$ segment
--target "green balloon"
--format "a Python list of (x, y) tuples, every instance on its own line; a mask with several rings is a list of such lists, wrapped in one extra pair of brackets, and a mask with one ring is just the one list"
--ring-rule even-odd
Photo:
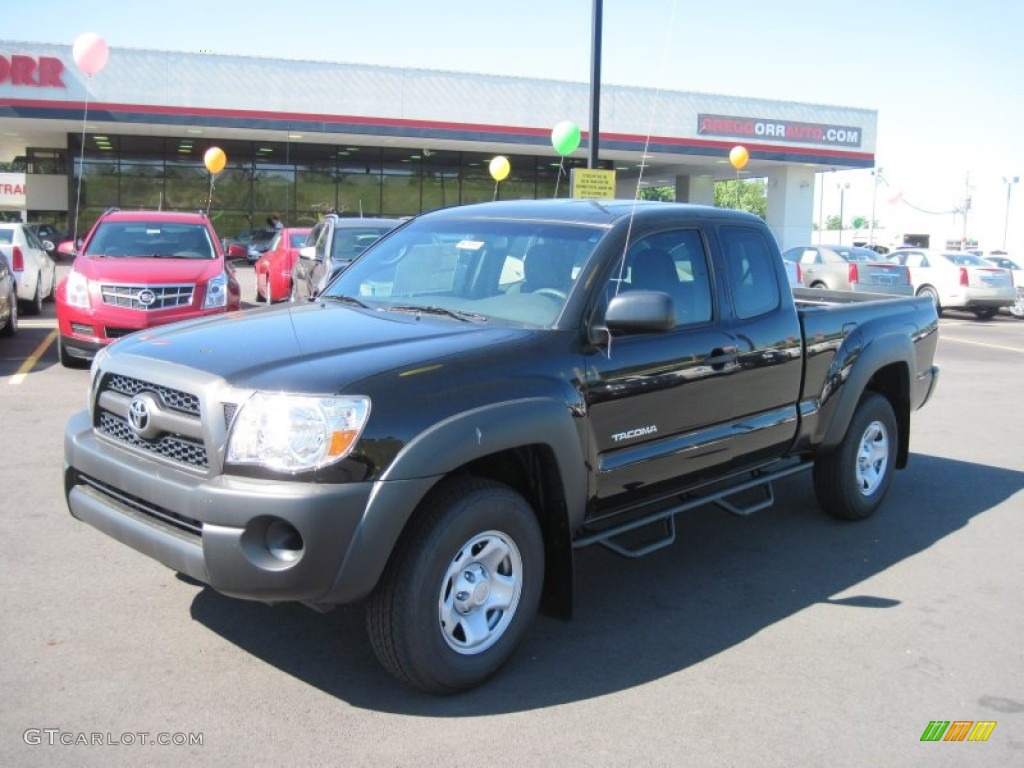
[(562, 156), (568, 155), (575, 151), (579, 146), (581, 139), (581, 134), (580, 129), (576, 124), (571, 121), (566, 120), (557, 124), (552, 131), (551, 139), (554, 149)]

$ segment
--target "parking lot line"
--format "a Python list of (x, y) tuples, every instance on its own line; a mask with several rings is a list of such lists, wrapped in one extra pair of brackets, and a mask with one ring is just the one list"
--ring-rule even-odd
[(953, 337), (946, 335), (941, 335), (941, 341), (949, 341), (995, 349), (1019, 353), (1024, 353), (1024, 349), (1020, 348), (988, 343)]
[(21, 383), (27, 374), (35, 365), (55, 339), (57, 335), (57, 329), (53, 329), (37, 346), (29, 356), (25, 360), (9, 381), (9, 385), (16, 385)]

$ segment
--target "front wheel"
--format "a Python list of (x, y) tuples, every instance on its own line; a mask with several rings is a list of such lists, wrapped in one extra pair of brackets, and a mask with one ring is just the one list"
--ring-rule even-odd
[(875, 393), (868, 393), (857, 407), (846, 434), (836, 449), (816, 460), (813, 469), (814, 490), (820, 506), (831, 516), (846, 520), (860, 520), (868, 518), (882, 502), (891, 482), (898, 441), (897, 423), (892, 407), (887, 399)]
[(527, 501), (507, 486), (480, 478), (466, 477), (452, 480), (434, 492), (397, 545), (390, 562), (367, 605), (367, 629), (377, 659), (393, 676), (426, 693), (444, 694), (473, 687), (495, 673), (512, 655), (537, 611), (544, 577), (543, 539), (536, 516)]
[(1013, 305), (1009, 306), (1009, 311), (1014, 318), (1024, 320), (1024, 299), (1020, 299)]

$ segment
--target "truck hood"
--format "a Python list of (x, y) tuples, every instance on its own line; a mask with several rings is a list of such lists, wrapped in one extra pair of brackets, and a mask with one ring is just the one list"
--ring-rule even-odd
[(84, 257), (76, 259), (73, 266), (74, 270), (92, 281), (105, 281), (136, 285), (154, 285), (172, 283), (196, 283), (203, 282), (224, 270), (223, 262), (219, 259), (132, 258), (112, 257)]
[(248, 310), (213, 317), (182, 322), (130, 335), (110, 346), (109, 353), (115, 356), (139, 354), (147, 358), (198, 369), (217, 375), (234, 386), (272, 391), (308, 392), (326, 394), (340, 391), (364, 378), (389, 371), (416, 368), (435, 360), (472, 349), (492, 349), (496, 345), (517, 341), (535, 331), (462, 321), (446, 317), (353, 308), (330, 302)]

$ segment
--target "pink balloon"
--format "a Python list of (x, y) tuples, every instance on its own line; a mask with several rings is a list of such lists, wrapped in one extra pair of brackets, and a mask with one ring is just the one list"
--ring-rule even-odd
[(109, 49), (107, 44), (103, 39), (94, 33), (83, 33), (76, 38), (73, 45), (73, 57), (77, 65), (86, 75), (91, 76), (100, 72), (108, 62), (109, 56)]

